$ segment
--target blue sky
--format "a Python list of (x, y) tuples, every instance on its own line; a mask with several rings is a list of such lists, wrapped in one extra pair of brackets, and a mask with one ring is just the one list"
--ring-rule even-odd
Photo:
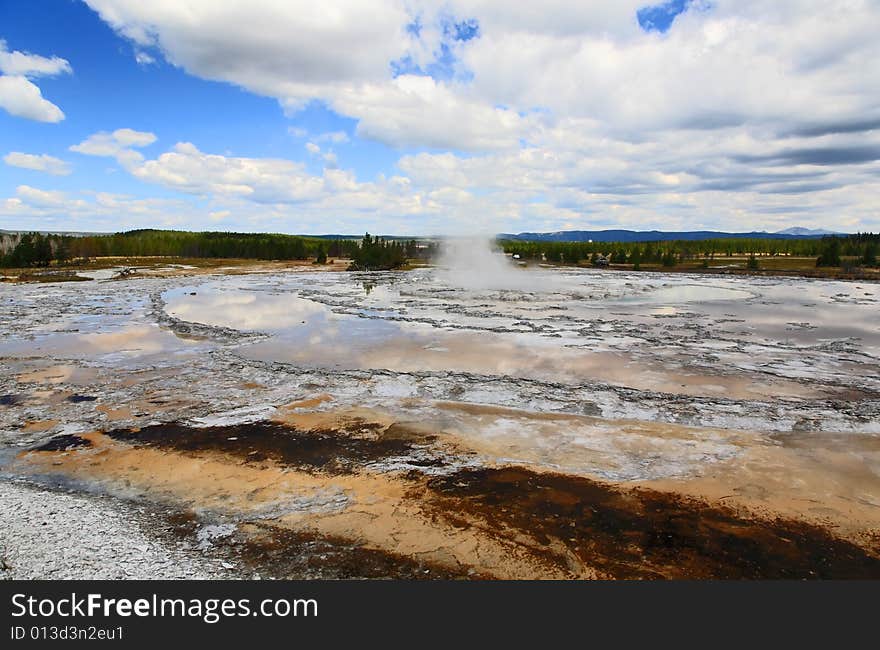
[[(65, 110), (66, 119), (51, 126), (0, 112), (0, 129), (6, 149), (29, 152), (34, 143), (41, 143), (40, 152), (74, 161), (77, 173), (55, 180), (52, 187), (75, 191), (85, 182), (96, 190), (119, 191), (143, 196), (172, 195), (161, 188), (148, 187), (113, 168), (106, 160), (70, 155), (68, 147), (99, 131), (128, 127), (160, 134), (161, 140), (141, 150), (145, 155), (162, 153), (170, 142), (186, 141), (197, 143), (207, 151), (245, 156), (291, 158), (315, 166), (304, 148), (305, 137), (292, 137), (290, 129), (303, 129), (312, 135), (335, 132), (352, 133), (354, 121), (333, 113), (318, 99), (296, 116), (286, 117), (275, 99), (254, 94), (228, 83), (208, 81), (191, 75), (159, 58), (145, 66), (135, 60), (135, 49), (108, 26), (84, 3), (67, 0), (49, 0), (40, 3), (4, 1), (0, 8), (0, 38), (6, 40), (8, 49), (48, 54), (63, 52), (75, 73), (40, 80), (44, 95)], [(378, 142), (359, 140), (332, 146), (363, 174), (371, 176), (392, 170), (399, 154)], [(7, 167), (2, 171), (0, 191), (10, 194), (17, 185), (38, 179), (37, 172)]]
[(875, 200), (880, 174), (880, 93), (864, 79), (877, 78), (879, 11), (872, 2), (826, 3), (827, 16), (816, 15), (812, 4), (674, 0), (664, 3), (555, 2), (513, 13), (501, 2), (328, 2), (319, 9), (307, 3), (99, 0), (1, 1), (0, 15), (0, 228), (103, 231), (145, 227), (302, 232), (383, 232), (416, 233), (611, 228), (773, 230), (799, 225), (847, 230), (880, 230)]

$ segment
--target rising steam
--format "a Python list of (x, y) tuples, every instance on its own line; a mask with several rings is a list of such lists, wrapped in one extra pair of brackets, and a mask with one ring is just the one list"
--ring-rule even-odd
[(440, 268), (438, 272), (440, 279), (452, 286), (472, 290), (533, 290), (525, 285), (534, 284), (534, 278), (518, 269), (495, 245), (494, 238), (485, 237), (450, 237), (443, 242), (438, 263)]

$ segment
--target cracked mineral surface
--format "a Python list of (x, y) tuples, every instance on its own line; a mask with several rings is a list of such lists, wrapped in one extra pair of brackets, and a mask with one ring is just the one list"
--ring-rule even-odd
[[(435, 269), (382, 273), (310, 272), (306, 269), (225, 275), (178, 269), (169, 277), (143, 272), (129, 278), (103, 272), (84, 282), (0, 285), (0, 499), (21, 516), (0, 531), (0, 560), (12, 576), (61, 576), (48, 548), (76, 526), (75, 507), (96, 521), (116, 522), (71, 536), (62, 575), (83, 578), (118, 575), (132, 553), (146, 559), (135, 576), (589, 578), (880, 577), (880, 285), (790, 278), (666, 275), (570, 269), (510, 269), (518, 289), (464, 290)], [(162, 525), (143, 526), (145, 509)]]

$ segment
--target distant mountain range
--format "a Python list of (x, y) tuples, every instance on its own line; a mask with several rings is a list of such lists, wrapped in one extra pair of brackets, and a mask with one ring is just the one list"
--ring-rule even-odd
[(778, 234), (792, 235), (802, 237), (808, 237), (841, 234), (836, 232), (820, 229), (812, 229), (801, 227), (792, 227), (773, 233)]
[(45, 230), (30, 229), (22, 230), (10, 230), (0, 229), (0, 235), (14, 235), (26, 233), (38, 232), (44, 235), (63, 235), (76, 237), (80, 237), (100, 235), (109, 235), (115, 233), (107, 232), (73, 231), (67, 231), (53, 230), (49, 231)]
[(734, 233), (718, 231), (639, 231), (615, 229), (611, 230), (585, 231), (577, 230), (542, 233), (527, 232), (516, 234), (499, 234), (498, 239), (532, 241), (562, 241), (583, 242), (587, 241), (604, 242), (639, 242), (680, 240), (697, 241), (709, 239), (734, 238), (794, 239), (803, 238), (818, 238), (826, 235), (843, 234), (825, 230), (793, 227), (776, 232), (757, 231), (741, 233)]
[[(740, 233), (734, 233), (718, 231), (639, 231), (618, 229), (589, 231), (576, 230), (551, 232), (525, 232), (516, 234), (504, 233), (497, 235), (498, 239), (533, 241), (560, 241), (583, 242), (587, 241), (606, 242), (637, 242), (683, 240), (697, 241), (707, 239), (730, 238), (796, 239), (801, 238), (816, 238), (828, 235), (845, 235), (846, 233), (800, 227), (793, 227), (775, 232), (760, 231)], [(55, 231), (40, 231), (45, 234), (76, 236), (107, 235), (114, 234), (106, 232)], [(429, 239), (434, 240), (444, 240), (444, 235), (419, 236), (379, 235), (384, 239), (391, 240)], [(364, 235), (344, 234), (324, 234), (322, 235), (299, 235), (323, 239), (345, 239), (360, 240)], [(27, 230), (16, 231), (0, 229), (0, 235), (11, 235), (33, 231)]]

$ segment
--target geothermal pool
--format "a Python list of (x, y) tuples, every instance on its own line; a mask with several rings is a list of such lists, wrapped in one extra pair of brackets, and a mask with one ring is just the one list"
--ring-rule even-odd
[[(499, 577), (621, 575), (560, 536), (560, 561), (549, 568), (533, 556), (531, 542), (460, 530), (425, 505), (465, 498), (441, 482), (471, 472), (450, 486), (470, 484), (472, 473), (516, 468), (532, 477), (560, 476), (625, 491), (648, 489), (736, 509), (738, 516), (782, 518), (827, 529), (863, 549), (880, 524), (880, 289), (877, 284), (783, 278), (511, 268), (502, 283), (462, 278), (439, 269), (381, 273), (308, 272), (183, 275), (55, 284), (1, 285), (0, 470), (7, 481), (14, 478), (137, 502), (159, 503), (194, 514), (198, 526), (228, 525), (252, 541), (255, 522), (392, 554), (401, 562), (430, 561), (435, 572), (468, 567), (469, 574)], [(486, 512), (467, 512), (483, 522)]]

